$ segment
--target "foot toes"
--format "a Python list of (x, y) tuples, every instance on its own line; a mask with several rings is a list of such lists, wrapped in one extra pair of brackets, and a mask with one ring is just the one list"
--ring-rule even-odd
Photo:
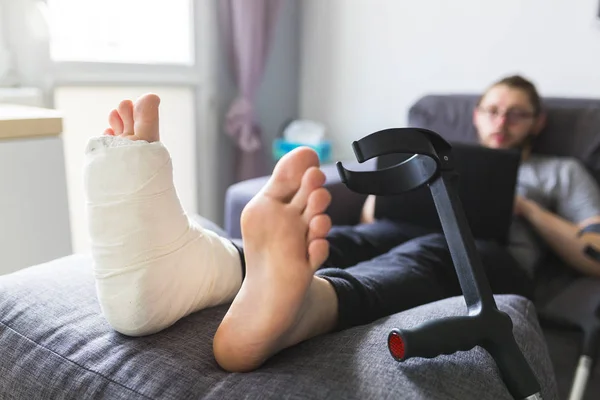
[(120, 117), (123, 123), (123, 130), (122, 134), (129, 135), (134, 134), (134, 129), (133, 108), (133, 104), (131, 100), (122, 100), (117, 109)]
[(309, 223), (313, 217), (314, 217), (325, 212), (329, 205), (331, 201), (331, 195), (327, 189), (323, 187), (320, 187), (309, 194), (303, 214), (303, 217), (306, 223)]
[(123, 122), (119, 114), (119, 110), (113, 109), (110, 113), (108, 118), (110, 126), (116, 135), (121, 135), (123, 132), (124, 127)]
[(135, 102), (133, 110), (134, 128), (135, 135), (140, 139), (152, 142), (159, 140), (159, 112), (160, 98), (155, 94), (147, 94), (142, 96)]
[(105, 135), (114, 136), (115, 134), (114, 130), (111, 128), (107, 128), (104, 132), (103, 134)]
[(315, 270), (318, 269), (326, 260), (329, 254), (329, 242), (325, 239), (315, 239), (309, 243), (308, 250), (309, 262), (314, 271)]
[(145, 117), (152, 117), (157, 116), (153, 113), (156, 113), (160, 104), (160, 97), (153, 93), (149, 93), (141, 96), (137, 99), (134, 105), (134, 113), (137, 113), (136, 117), (144, 118)]
[(320, 214), (311, 219), (309, 225), (308, 240), (308, 244), (314, 240), (318, 239), (325, 238), (331, 228), (332, 224), (331, 220), (329, 216), (325, 214)]
[(315, 151), (308, 147), (299, 147), (284, 155), (275, 167), (272, 175), (262, 191), (265, 195), (286, 203), (289, 203), (300, 187), (304, 175), (310, 167), (319, 167), (319, 161), (318, 156)]
[(302, 179), (300, 187), (291, 200), (291, 204), (296, 208), (302, 211), (306, 209), (309, 197), (313, 192), (322, 187), (326, 180), (324, 173), (317, 167), (310, 167), (305, 173)]

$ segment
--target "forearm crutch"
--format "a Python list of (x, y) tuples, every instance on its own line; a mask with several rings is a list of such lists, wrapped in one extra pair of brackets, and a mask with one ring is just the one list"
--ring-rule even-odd
[(414, 154), (407, 160), (389, 168), (373, 171), (349, 171), (340, 162), (336, 163), (342, 182), (350, 189), (361, 194), (388, 195), (398, 195), (425, 185), (429, 186), (439, 216), (466, 303), (468, 312), (466, 316), (444, 318), (427, 322), (414, 329), (393, 329), (388, 336), (388, 347), (394, 359), (401, 362), (413, 357), (433, 358), (439, 355), (469, 350), (476, 346), (480, 346), (487, 350), (496, 362), (507, 389), (515, 399), (541, 399), (540, 386), (533, 372), (514, 339), (510, 316), (498, 309), (475, 247), (475, 243), (458, 195), (457, 182), (458, 174), (454, 171), (451, 145), (435, 132), (426, 129), (408, 128), (398, 128), (378, 131), (352, 143), (357, 160), (361, 163), (375, 157), (397, 153)]
[(577, 327), (583, 332), (583, 338), (581, 348), (581, 352), (570, 391), (569, 400), (582, 400), (589, 378), (595, 365), (598, 352), (600, 335), (600, 279), (588, 277), (590, 278), (581, 278), (571, 284), (557, 296), (544, 306), (540, 313), (541, 319), (557, 323)]

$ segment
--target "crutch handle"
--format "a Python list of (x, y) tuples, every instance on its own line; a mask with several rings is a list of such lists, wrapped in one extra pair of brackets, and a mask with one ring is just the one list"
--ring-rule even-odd
[(474, 326), (475, 320), (469, 317), (453, 317), (429, 321), (413, 329), (393, 329), (388, 336), (388, 349), (396, 361), (404, 361), (412, 357), (433, 358), (441, 354), (452, 354), (458, 351), (466, 351), (471, 349), (476, 346), (481, 339), (478, 335), (474, 334)]

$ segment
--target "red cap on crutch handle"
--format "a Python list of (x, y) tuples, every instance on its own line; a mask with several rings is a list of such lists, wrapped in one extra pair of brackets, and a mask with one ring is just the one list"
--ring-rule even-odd
[(388, 348), (391, 354), (396, 361), (403, 361), (405, 356), (406, 350), (405, 342), (398, 329), (393, 329), (388, 336)]

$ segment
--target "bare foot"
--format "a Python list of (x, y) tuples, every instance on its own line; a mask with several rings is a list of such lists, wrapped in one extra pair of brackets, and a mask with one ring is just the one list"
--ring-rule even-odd
[(120, 102), (117, 109), (113, 109), (109, 115), (109, 120), (110, 128), (106, 129), (104, 134), (114, 136), (118, 136), (132, 140), (144, 140), (150, 142), (160, 141), (158, 120), (159, 116), (158, 110), (160, 102), (160, 98), (154, 94), (146, 94), (137, 99), (135, 104), (130, 100), (124, 100)]
[(330, 201), (329, 191), (322, 187), (326, 177), (318, 168), (318, 156), (309, 148), (299, 148), (285, 156), (277, 165), (270, 180), (262, 191), (256, 195), (243, 211), (241, 223), (247, 269), (247, 274), (241, 288), (216, 333), (213, 346), (216, 361), (225, 369), (231, 371), (247, 371), (257, 368), (278, 351), (312, 337), (332, 330), (337, 320), (337, 296), (328, 281), (314, 276), (314, 271), (327, 259), (329, 247), (325, 237), (331, 226), (331, 220), (324, 213)]

